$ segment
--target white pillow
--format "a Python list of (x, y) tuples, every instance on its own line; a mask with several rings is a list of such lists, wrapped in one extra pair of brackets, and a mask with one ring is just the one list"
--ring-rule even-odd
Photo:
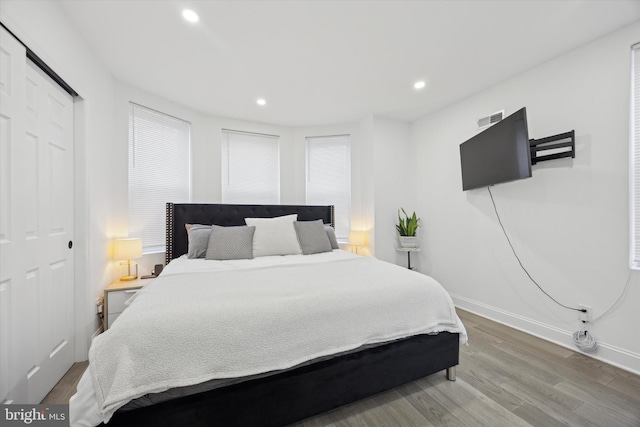
[(297, 219), (297, 214), (290, 215), (272, 218), (244, 218), (247, 225), (256, 227), (253, 239), (253, 253), (254, 257), (274, 255), (293, 255), (302, 253), (297, 237), (294, 224)]

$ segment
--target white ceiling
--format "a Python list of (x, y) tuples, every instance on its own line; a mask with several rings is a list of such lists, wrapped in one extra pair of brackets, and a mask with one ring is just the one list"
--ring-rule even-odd
[[(64, 0), (63, 7), (93, 51), (117, 79), (208, 114), (290, 126), (320, 125), (352, 122), (374, 114), (411, 121), (523, 72), (601, 36), (640, 20), (640, 1), (612, 0), (527, 1), (523, 0), (393, 1), (176, 1)], [(200, 22), (191, 25), (182, 18), (180, 11), (189, 7), (199, 14)], [(414, 91), (412, 83), (421, 79), (427, 80), (427, 87), (421, 91)], [(267, 106), (258, 107), (255, 100), (261, 96), (267, 100)]]

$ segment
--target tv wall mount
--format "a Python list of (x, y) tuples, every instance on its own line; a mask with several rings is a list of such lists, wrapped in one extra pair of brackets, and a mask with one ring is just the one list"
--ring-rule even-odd
[(552, 160), (567, 157), (575, 158), (575, 130), (571, 130), (571, 131), (564, 133), (539, 139), (530, 139), (529, 141), (531, 158), (531, 164), (534, 165), (541, 161)]

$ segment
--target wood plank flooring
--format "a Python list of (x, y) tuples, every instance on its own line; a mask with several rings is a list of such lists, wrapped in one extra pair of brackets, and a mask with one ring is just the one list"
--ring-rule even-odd
[(70, 398), (76, 391), (76, 389), (82, 375), (88, 366), (88, 361), (76, 363), (74, 364), (65, 375), (45, 397), (41, 403), (44, 404), (68, 404)]
[[(557, 426), (640, 427), (640, 377), (583, 355), (462, 310), (457, 310), (469, 333), (469, 345), (461, 347), (460, 361), (455, 382), (448, 381), (442, 372), (300, 422), (291, 427), (416, 426), (463, 426), (476, 427)], [(73, 367), (45, 399), (42, 403), (67, 403), (86, 367), (85, 362)]]

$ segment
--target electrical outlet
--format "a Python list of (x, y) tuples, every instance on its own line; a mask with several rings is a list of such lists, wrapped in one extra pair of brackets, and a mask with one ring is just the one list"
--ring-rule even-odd
[(584, 311), (579, 312), (579, 320), (584, 323), (587, 323), (591, 321), (592, 317), (592, 307), (580, 304), (579, 303), (579, 308), (583, 310), (586, 310), (586, 312)]

